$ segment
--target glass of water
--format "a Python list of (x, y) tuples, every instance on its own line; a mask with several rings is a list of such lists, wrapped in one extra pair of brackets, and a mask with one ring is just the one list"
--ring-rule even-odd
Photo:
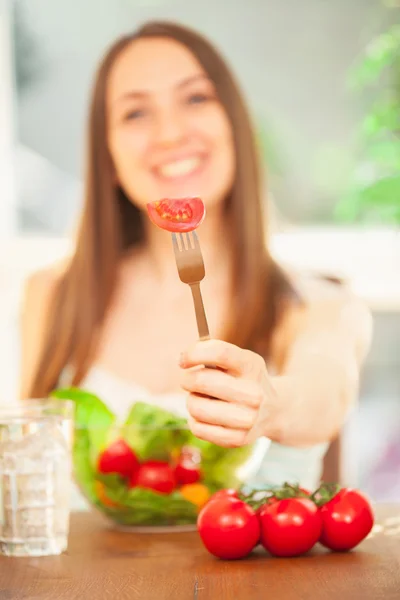
[(50, 399), (48, 400), (27, 400), (19, 404), (4, 406), (0, 405), (0, 554), (11, 556), (43, 556), (60, 554), (67, 549), (69, 528), (71, 473), (71, 450), (73, 430), (73, 402)]

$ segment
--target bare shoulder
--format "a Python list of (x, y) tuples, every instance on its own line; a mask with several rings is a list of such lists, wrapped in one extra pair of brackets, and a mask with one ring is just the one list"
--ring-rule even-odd
[(292, 304), (286, 309), (275, 335), (275, 345), (286, 350), (300, 338), (331, 336), (339, 337), (344, 345), (351, 345), (354, 349), (358, 362), (362, 363), (369, 350), (372, 337), (373, 322), (371, 313), (365, 302), (356, 296), (346, 284), (316, 277), (296, 275), (292, 280), (303, 301), (301, 304)]
[(45, 310), (53, 292), (65, 269), (65, 264), (58, 263), (48, 267), (31, 273), (26, 279), (23, 291), (22, 304), (22, 313), (35, 307), (40, 311)]
[(66, 266), (58, 264), (35, 272), (26, 279), (23, 291), (20, 312), (21, 367), (21, 392), (23, 397), (27, 395), (42, 347), (43, 337), (46, 325), (47, 316), (52, 296), (63, 272)]
[(27, 277), (24, 288), (24, 297), (29, 300), (38, 301), (36, 300), (42, 301), (43, 296), (47, 296), (54, 287), (59, 279), (60, 274), (59, 270), (54, 266), (52, 266), (32, 273)]

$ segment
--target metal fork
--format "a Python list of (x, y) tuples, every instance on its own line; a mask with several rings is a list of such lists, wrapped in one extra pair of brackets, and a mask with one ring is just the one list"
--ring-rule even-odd
[(206, 340), (210, 338), (209, 330), (200, 288), (200, 282), (205, 278), (205, 267), (197, 233), (193, 231), (189, 233), (172, 234), (173, 247), (180, 280), (184, 283), (189, 285), (191, 289), (194, 305), (199, 336), (200, 340)]

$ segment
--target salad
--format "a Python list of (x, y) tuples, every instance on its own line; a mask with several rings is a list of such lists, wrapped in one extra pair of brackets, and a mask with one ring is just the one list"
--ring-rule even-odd
[(161, 408), (142, 402), (135, 402), (124, 423), (118, 423), (116, 417), (97, 396), (78, 388), (57, 389), (52, 393), (53, 397), (72, 400), (75, 404), (75, 422), (72, 458), (76, 482), (89, 502), (118, 524), (126, 526), (162, 526), (195, 524), (200, 510), (215, 492), (224, 488), (238, 488), (242, 483), (238, 470), (253, 457), (253, 445), (229, 449), (198, 439), (189, 430), (186, 420)]

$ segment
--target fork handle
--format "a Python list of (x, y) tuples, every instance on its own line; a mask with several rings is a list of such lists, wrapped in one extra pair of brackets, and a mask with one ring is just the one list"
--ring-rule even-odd
[[(198, 327), (199, 337), (201, 341), (209, 340), (210, 338), (209, 330), (206, 316), (200, 288), (200, 282), (190, 285), (192, 293), (195, 309), (196, 318)], [(214, 365), (207, 365), (207, 368), (212, 369), (219, 369)]]
[(190, 285), (193, 298), (194, 305), (198, 330), (200, 340), (206, 340), (210, 339), (209, 329), (206, 316), (203, 302), (200, 287), (200, 283), (198, 282)]

